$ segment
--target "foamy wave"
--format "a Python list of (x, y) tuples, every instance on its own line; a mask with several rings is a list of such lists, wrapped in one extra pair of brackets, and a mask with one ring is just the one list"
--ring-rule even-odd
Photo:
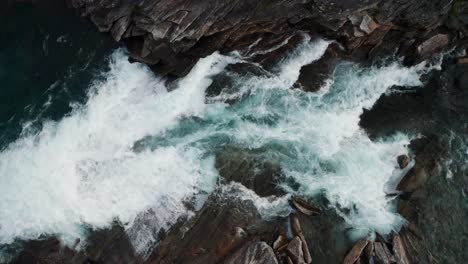
[[(187, 212), (183, 201), (203, 191), (208, 193), (213, 185), (216, 175), (213, 158), (205, 156), (201, 151), (187, 146), (171, 146), (137, 152), (132, 149), (135, 142), (146, 136), (162, 133), (167, 129), (176, 125), (179, 118), (204, 112), (204, 91), (211, 81), (208, 76), (222, 70), (232, 60), (216, 53), (200, 61), (189, 75), (179, 83), (180, 88), (168, 93), (160, 79), (156, 78), (144, 65), (130, 64), (123, 52), (119, 51), (113, 55), (105, 80), (94, 84), (90, 90), (89, 99), (86, 105), (78, 107), (68, 116), (57, 122), (47, 122), (40, 133), (20, 138), (0, 154), (0, 184), (2, 188), (0, 195), (0, 243), (11, 243), (15, 238), (33, 239), (45, 234), (56, 234), (70, 242), (82, 236), (81, 224), (86, 224), (98, 228), (106, 227), (116, 218), (130, 229), (140, 213), (150, 210), (157, 212), (157, 218), (153, 219), (152, 225), (166, 228)], [(149, 237), (144, 238), (134, 235), (138, 250), (144, 250), (148, 243), (153, 242), (159, 230), (155, 229)]]
[[(11, 243), (15, 238), (34, 239), (43, 234), (57, 234), (68, 242), (82, 236), (81, 225), (86, 224), (98, 228), (107, 227), (115, 218), (123, 223), (138, 252), (144, 256), (156, 242), (158, 230), (169, 228), (179, 217), (192, 215), (184, 206), (185, 200), (194, 198), (199, 206), (213, 189), (218, 174), (214, 167), (215, 150), (227, 144), (235, 144), (239, 147), (264, 149), (268, 156), (280, 164), (285, 176), (299, 184), (299, 189), (288, 189), (305, 196), (313, 196), (323, 192), (346, 222), (361, 234), (374, 231), (388, 233), (399, 228), (403, 221), (385, 197), (385, 187), (396, 170), (396, 156), (406, 152), (407, 137), (402, 136), (383, 142), (372, 142), (359, 127), (359, 117), (364, 108), (370, 108), (392, 85), (409, 86), (421, 86), (419, 77), (432, 68), (426, 65), (405, 68), (396, 63), (380, 68), (362, 69), (355, 65), (347, 64), (338, 67), (326, 90), (318, 94), (312, 94), (290, 88), (298, 78), (301, 67), (318, 59), (325, 53), (329, 43), (323, 40), (305, 42), (278, 65), (276, 73), (269, 76), (236, 78), (240, 100), (229, 106), (220, 102), (205, 104), (205, 90), (211, 83), (211, 76), (220, 73), (228, 63), (235, 63), (237, 59), (216, 53), (199, 61), (189, 74), (177, 83), (177, 89), (171, 91), (142, 64), (129, 64), (126, 57), (120, 50), (114, 54), (104, 81), (95, 83), (90, 90), (88, 102), (58, 122), (47, 122), (39, 133), (23, 136), (0, 153), (0, 243)], [(236, 184), (237, 198), (252, 200), (264, 217), (271, 217), (271, 213), (283, 215), (288, 212), (287, 202), (288, 196), (274, 199), (258, 197), (251, 191)], [(155, 137), (153, 141), (141, 140), (149, 136)], [(142, 142), (143, 146), (135, 147), (136, 142)]]

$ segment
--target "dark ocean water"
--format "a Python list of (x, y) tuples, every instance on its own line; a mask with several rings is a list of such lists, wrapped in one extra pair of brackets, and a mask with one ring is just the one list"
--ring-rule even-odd
[[(86, 19), (80, 20), (75, 12), (67, 9), (62, 0), (43, 0), (36, 3), (15, 3), (9, 1), (5, 9), (0, 10), (0, 22), (2, 26), (0, 33), (0, 150), (4, 148), (24, 134), (40, 131), (45, 120), (57, 121), (70, 114), (74, 104), (81, 104), (87, 102), (90, 83), (102, 77), (101, 73), (107, 71), (109, 57), (117, 46), (108, 35), (97, 32), (96, 28)], [(426, 201), (420, 212), (422, 216), (418, 224), (425, 235), (424, 247), (435, 263), (460, 263), (468, 258), (465, 248), (468, 244), (468, 202), (467, 198), (468, 182), (466, 162), (468, 154), (466, 98), (467, 91), (465, 86), (468, 69), (464, 66), (454, 66), (443, 74), (436, 74), (436, 80), (429, 89), (380, 100), (374, 110), (375, 116), (366, 126), (376, 131), (387, 131), (391, 134), (398, 131), (414, 134), (418, 133), (433, 134), (440, 136), (448, 148), (448, 158), (443, 165), (441, 177), (430, 179)], [(289, 109), (288, 100), (303, 100), (304, 105), (313, 100), (302, 94), (296, 98), (291, 96), (288, 92), (283, 91), (268, 102), (276, 107), (281, 106), (281, 99), (285, 100), (283, 107)], [(126, 73), (130, 75), (137, 71), (140, 75), (141, 68), (132, 68)], [(252, 106), (257, 106), (262, 103), (253, 100)], [(306, 113), (305, 117), (295, 123), (302, 125), (299, 121), (311, 116)], [(222, 119), (213, 114), (217, 123)], [(304, 131), (301, 126), (296, 131)], [(387, 101), (390, 107), (384, 107)]]
[(107, 34), (99, 33), (87, 19), (80, 20), (77, 14), (65, 6), (65, 1), (49, 0), (41, 0), (34, 3), (20, 3), (8, 2), (0, 12), (0, 22), (2, 26), (0, 33), (0, 149), (16, 138), (23, 129), (24, 124), (30, 124), (32, 129), (40, 129), (40, 119), (58, 120), (71, 110), (70, 103), (75, 102), (79, 103), (86, 99), (86, 90), (89, 86), (90, 81), (107, 65), (105, 59), (116, 46)]

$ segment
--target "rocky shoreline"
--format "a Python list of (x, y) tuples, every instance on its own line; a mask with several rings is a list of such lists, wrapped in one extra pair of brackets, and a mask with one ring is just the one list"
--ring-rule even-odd
[[(13, 263), (282, 263), (403, 263), (437, 263), (424, 243), (427, 234), (419, 228), (429, 217), (425, 214), (429, 196), (437, 178), (441, 177), (442, 167), (448, 156), (449, 146), (429, 120), (435, 116), (442, 120), (447, 111), (461, 113), (462, 117), (468, 116), (464, 102), (468, 101), (463, 85), (468, 85), (467, 78), (460, 74), (452, 81), (460, 87), (459, 94), (438, 95), (436, 87), (427, 94), (383, 96), (373, 109), (365, 112), (361, 118), (361, 126), (374, 138), (385, 136), (396, 130), (419, 133), (425, 135), (412, 141), (409, 147), (411, 153), (402, 153), (398, 160), (401, 169), (412, 166), (397, 185), (398, 193), (390, 194), (398, 203), (398, 212), (409, 222), (400, 232), (385, 236), (373, 234), (374, 239), (353, 241), (346, 236), (346, 230), (340, 229), (341, 217), (327, 207), (327, 201), (319, 197), (313, 200), (300, 197), (290, 197), (292, 212), (286, 216), (267, 220), (263, 219), (251, 201), (223, 200), (222, 190), (218, 189), (210, 195), (202, 208), (190, 219), (182, 219), (161, 236), (161, 240), (145, 260), (137, 255), (124, 230), (118, 223), (106, 230), (92, 231), (89, 240), (80, 251), (80, 241), (76, 242), (75, 248), (63, 247), (55, 237), (22, 243), (23, 249)], [(69, 6), (78, 10), (79, 14), (90, 18), (100, 31), (109, 32), (115, 40), (125, 44), (134, 60), (148, 64), (154, 71), (174, 79), (186, 75), (198, 59), (219, 50), (225, 53), (240, 50), (252, 55), (250, 59), (267, 69), (303, 39), (302, 32), (336, 41), (320, 60), (302, 68), (296, 87), (312, 92), (321, 87), (339, 61), (348, 60), (367, 65), (379, 64), (387, 57), (404, 58), (405, 65), (414, 65), (440, 52), (466, 48), (468, 41), (468, 3), (464, 1), (412, 1), (357, 1), (352, 0), (316, 1), (250, 1), (246, 0), (228, 1), (205, 0), (201, 1), (164, 1), (67, 0)], [(282, 175), (279, 167), (256, 158), (255, 154), (241, 149), (227, 148), (217, 158), (216, 165), (223, 183), (241, 183), (261, 197), (284, 195), (274, 184)], [(441, 74), (427, 76), (426, 87), (442, 86), (440, 78), (445, 72), (466, 69), (466, 58), (450, 56), (444, 60)], [(397, 101), (397, 107), (408, 108), (417, 114), (423, 113), (431, 116), (421, 118), (408, 126), (409, 117), (392, 110)], [(242, 65), (234, 65), (238, 71), (257, 71)], [(447, 99), (434, 109), (433, 98)], [(455, 97), (462, 100), (455, 105)]]

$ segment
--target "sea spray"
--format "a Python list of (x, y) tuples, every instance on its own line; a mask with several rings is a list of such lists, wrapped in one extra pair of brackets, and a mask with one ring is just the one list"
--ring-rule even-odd
[[(380, 142), (372, 142), (358, 125), (363, 108), (370, 108), (381, 95), (394, 85), (407, 86), (421, 86), (419, 76), (429, 69), (424, 65), (406, 68), (397, 63), (380, 68), (362, 68), (353, 64), (342, 64), (335, 71), (327, 91), (315, 94), (289, 88), (297, 81), (301, 66), (319, 59), (324, 53), (329, 43), (323, 40), (305, 41), (266, 76), (237, 76), (234, 82), (236, 95), (224, 94), (236, 99), (229, 105), (220, 100), (205, 103), (205, 90), (211, 83), (210, 77), (221, 72), (227, 64), (241, 60), (216, 53), (200, 60), (188, 75), (176, 83), (176, 89), (170, 90), (142, 64), (129, 64), (122, 51), (116, 51), (103, 81), (98, 81), (91, 87), (88, 101), (58, 122), (45, 122), (42, 131), (21, 137), (0, 153), (0, 243), (10, 243), (15, 239), (33, 239), (45, 234), (61, 236), (67, 242), (82, 236), (82, 225), (103, 228), (107, 227), (116, 219), (124, 226), (139, 254), (146, 255), (158, 240), (158, 232), (171, 226), (179, 217), (192, 215), (183, 202), (194, 197), (199, 207), (213, 189), (218, 172), (214, 169), (214, 155), (225, 145), (233, 144), (240, 148), (261, 149), (269, 159), (280, 165), (284, 176), (299, 185), (295, 189), (286, 182), (278, 184), (291, 193), (310, 197), (323, 193), (341, 216), (361, 235), (375, 231), (385, 234), (398, 229), (403, 221), (386, 198), (384, 188), (397, 167), (396, 156), (407, 151), (408, 137), (400, 136)], [(287, 198), (269, 199), (257, 197), (253, 192), (237, 186), (237, 198), (252, 199), (261, 212), (277, 212), (282, 215), (289, 210)]]
[(15, 239), (35, 239), (44, 234), (55, 234), (72, 243), (76, 238), (83, 237), (81, 225), (85, 224), (96, 228), (106, 228), (116, 218), (130, 230), (140, 214), (151, 209), (158, 217), (152, 220), (153, 232), (144, 238), (133, 233), (131, 237), (139, 242), (134, 246), (143, 254), (162, 227), (166, 228), (188, 212), (183, 203), (184, 199), (189, 199), (201, 192), (209, 193), (216, 176), (213, 157), (205, 156), (199, 150), (184, 146), (173, 146), (137, 152), (133, 150), (135, 142), (148, 135), (161, 133), (173, 126), (185, 115), (193, 115), (203, 111), (204, 99), (204, 90), (210, 83), (209, 74), (215, 74), (223, 69), (232, 59), (215, 53), (199, 62), (188, 76), (180, 82), (180, 88), (169, 93), (161, 81), (151, 73), (148, 68), (140, 64), (130, 64), (122, 51), (116, 51), (111, 59), (110, 70), (102, 81), (97, 81), (90, 89), (88, 103), (77, 107), (70, 115), (57, 122), (45, 122), (40, 132), (20, 138), (0, 153), (0, 235), (0, 243), (11, 243)]

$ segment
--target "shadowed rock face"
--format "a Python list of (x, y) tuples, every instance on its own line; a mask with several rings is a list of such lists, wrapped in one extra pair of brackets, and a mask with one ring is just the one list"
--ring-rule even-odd
[[(82, 15), (89, 16), (101, 31), (110, 32), (115, 39), (126, 43), (134, 59), (152, 65), (157, 72), (179, 76), (183, 76), (198, 59), (217, 50), (232, 50), (245, 48), (257, 40), (262, 39), (255, 48), (264, 49), (273, 46), (289, 37), (297, 31), (306, 31), (335, 39), (341, 39), (354, 56), (365, 58), (371, 52), (379, 55), (379, 46), (388, 34), (399, 42), (388, 45), (393, 49), (420, 43), (433, 36), (431, 32), (443, 23), (451, 7), (452, 0), (435, 0), (406, 1), (399, 0), (385, 1), (371, 0), (367, 1), (347, 0), (326, 1), (322, 0), (261, 0), (257, 1), (243, 0), (224, 1), (214, 0), (144, 0), (140, 1), (122, 0), (67, 0), (69, 5), (79, 10)], [(425, 49), (425, 53), (431, 52), (430, 48)], [(388, 55), (385, 48), (381, 53)], [(405, 49), (414, 51), (414, 47)], [(414, 41), (415, 37), (423, 39)], [(404, 43), (406, 39), (413, 41)]]

